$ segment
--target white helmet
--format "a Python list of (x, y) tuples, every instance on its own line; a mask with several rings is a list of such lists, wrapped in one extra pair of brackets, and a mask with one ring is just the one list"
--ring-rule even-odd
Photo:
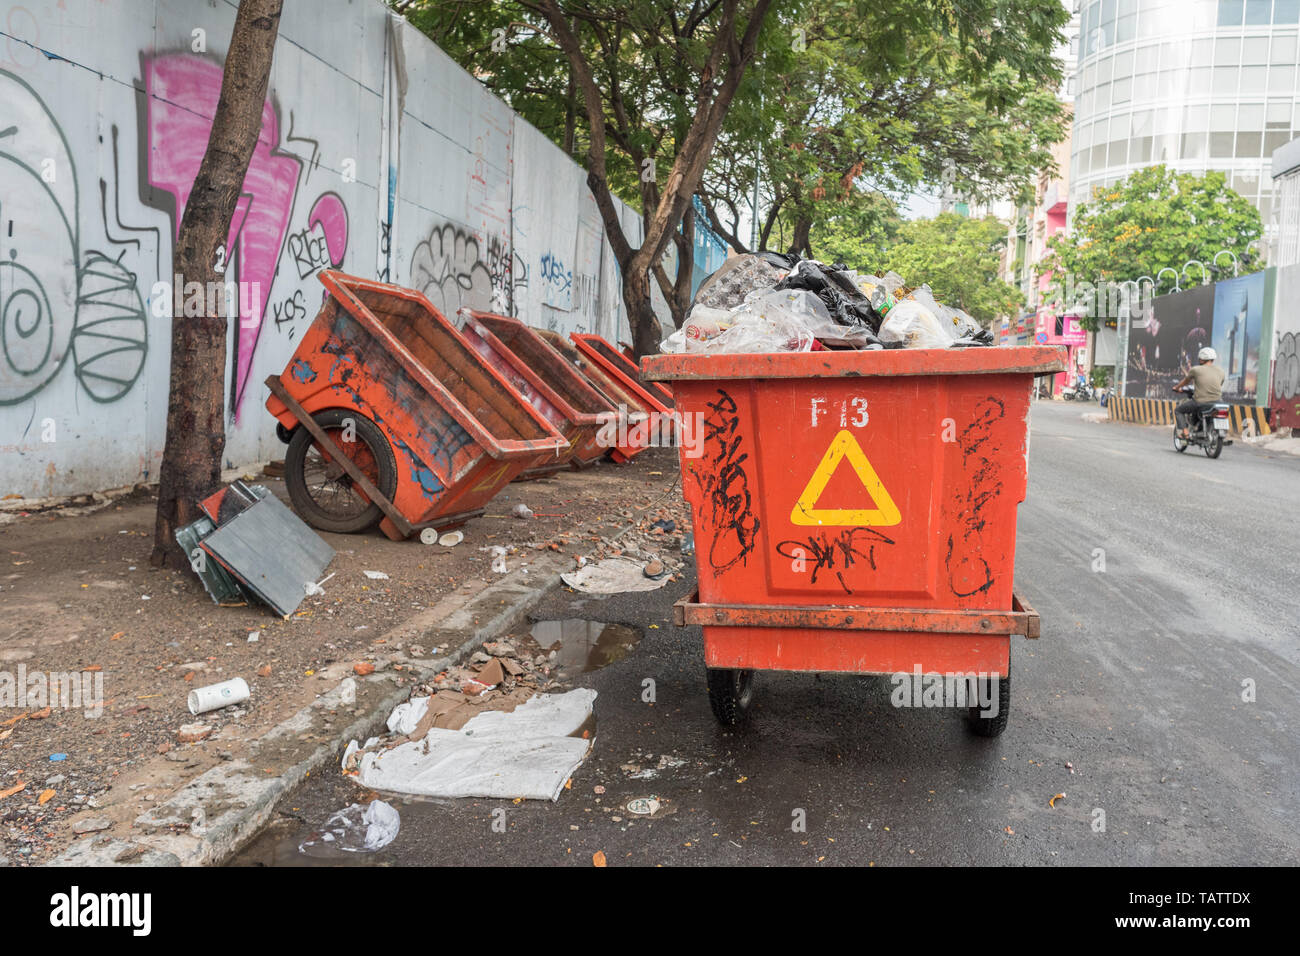
[(1213, 348), (1209, 347), (1202, 347), (1198, 353), (1198, 361), (1210, 361), (1212, 362), (1217, 360), (1217, 354)]

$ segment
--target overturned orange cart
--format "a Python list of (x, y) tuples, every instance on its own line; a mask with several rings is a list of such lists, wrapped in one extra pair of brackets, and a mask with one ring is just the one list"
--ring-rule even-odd
[(567, 467), (584, 468), (605, 457), (609, 449), (598, 439), (605, 419), (616, 415), (616, 410), (584, 377), (519, 319), (463, 308), (459, 314), (461, 334), (511, 385), (527, 401), (569, 441), (569, 447), (557, 457), (524, 473), (520, 479), (542, 476)]
[(581, 353), (591, 361), (599, 365), (605, 373), (617, 379), (623, 387), (637, 395), (649, 410), (665, 415), (675, 405), (672, 390), (656, 381), (643, 380), (636, 364), (602, 337), (596, 334), (572, 332), (570, 338)]
[(655, 410), (662, 407), (650, 402), (642, 389), (634, 392), (587, 355), (579, 351), (572, 342), (555, 331), (538, 328), (530, 329), (585, 379), (615, 410), (613, 437), (608, 443), (610, 459), (616, 463), (625, 463), (648, 447), (653, 416), (664, 413)]
[(387, 536), (397, 541), (423, 529), (452, 527), (483, 513), (486, 503), (524, 470), (553, 459), (570, 444), (492, 368), (422, 294), (412, 290), (327, 270), (319, 276), (330, 295), (280, 376), (269, 376), (267, 409), (278, 419), (278, 435), (288, 443), (285, 480), (294, 507), (309, 524), (326, 531), (359, 532), (378, 523)]
[(1026, 497), (1030, 388), (1034, 376), (1061, 370), (1064, 362), (1055, 348), (974, 348), (965, 349), (654, 356), (642, 360), (645, 379), (672, 381), (677, 411), (703, 429), (702, 455), (690, 459), (682, 448), (682, 489), (691, 511), (697, 548), (698, 592), (674, 606), (675, 624), (702, 626), (710, 703), (722, 724), (740, 723), (751, 700), (756, 670), (902, 675), (909, 681), (940, 677), (964, 696), (976, 733), (992, 737), (1005, 729), (1009, 707), (1011, 636), (1038, 637), (1039, 617), (1013, 587), (1017, 505)]

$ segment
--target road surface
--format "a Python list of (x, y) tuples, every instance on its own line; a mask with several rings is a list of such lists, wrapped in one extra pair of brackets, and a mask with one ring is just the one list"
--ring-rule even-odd
[[(403, 819), (399, 837), (380, 853), (315, 860), (298, 852), (298, 843), (362, 791), (338, 773), (321, 773), (289, 800), (277, 821), (234, 861), (244, 865), (589, 864), (599, 850), (611, 865), (1293, 864), (1300, 855), (1300, 742), (1300, 573), (1294, 516), (1300, 496), (1300, 460), (1234, 444), (1215, 462), (1196, 450), (1175, 454), (1168, 429), (1084, 421), (1092, 406), (1037, 402), (1032, 413), (1029, 495), (1020, 510), (1016, 580), (1042, 616), (1042, 639), (1013, 643), (1015, 681), (1009, 728), (999, 739), (977, 739), (952, 710), (892, 708), (887, 678), (760, 674), (750, 725), (739, 733), (718, 728), (707, 705), (698, 632), (671, 627), (668, 609), (690, 581), (654, 592), (601, 599), (566, 593), (553, 595), (537, 616), (627, 623), (642, 635), (627, 657), (576, 678), (597, 691), (595, 748), (556, 804), (390, 798)], [(657, 797), (662, 808), (651, 818), (632, 816), (623, 805), (639, 795)], [(656, 703), (641, 700), (645, 678), (655, 681)], [(505, 832), (493, 831), (493, 810), (505, 810)]]

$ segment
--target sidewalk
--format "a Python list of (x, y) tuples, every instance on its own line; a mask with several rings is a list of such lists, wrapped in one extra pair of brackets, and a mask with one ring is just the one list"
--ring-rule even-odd
[[(277, 744), (273, 760), (258, 743), (327, 692), (335, 691), (316, 728), (297, 734), (300, 752), (385, 708), (387, 699), (446, 664), (494, 610), (478, 603), (474, 614), (448, 629), (448, 615), (504, 580), (513, 595), (552, 584), (582, 556), (589, 560), (617, 550), (611, 536), (681, 508), (676, 449), (650, 449), (626, 465), (601, 464), (591, 469), (508, 486), (483, 516), (464, 526), (465, 540), (454, 548), (390, 541), (376, 531), (365, 535), (322, 535), (337, 552), (323, 594), (308, 598), (288, 622), (261, 605), (233, 608), (215, 606), (193, 574), (149, 567), (155, 501), (148, 491), (117, 500), (91, 514), (33, 513), (0, 527), (0, 779), (0, 864), (27, 865), (49, 861), (84, 833), (129, 839), (144, 814), (194, 778), (224, 763), (232, 767), (253, 758), (270, 777), (300, 763), (301, 754)], [(185, 703), (191, 689), (238, 676), (248, 681), (252, 699), (242, 705), (193, 718)], [(86, 693), (78, 708), (47, 699), (50, 674), (70, 675)], [(506, 575), (492, 571), (492, 546), (506, 547)], [(283, 480), (258, 476), (255, 480), (286, 499)], [(525, 503), (536, 515), (522, 520), (509, 514), (516, 504)], [(388, 579), (370, 580), (363, 571), (383, 571)]]

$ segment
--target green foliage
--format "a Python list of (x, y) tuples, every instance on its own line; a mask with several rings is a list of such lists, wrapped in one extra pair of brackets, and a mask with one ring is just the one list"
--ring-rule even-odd
[(828, 263), (845, 263), (852, 268), (871, 267), (882, 261), (887, 250), (895, 241), (904, 223), (893, 202), (878, 192), (855, 197), (855, 201), (838, 203), (828, 215), (814, 223), (812, 240), (818, 259)]
[[(1138, 170), (1116, 185), (1095, 192), (1092, 199), (1076, 208), (1071, 232), (1057, 234), (1049, 242), (1049, 254), (1038, 266), (1039, 273), (1054, 272), (1046, 301), (1061, 300), (1073, 290), (1101, 288), (1103, 283), (1118, 284), (1148, 276), (1159, 281), (1161, 269), (1171, 268), (1180, 274), (1179, 283), (1185, 288), (1231, 274), (1231, 262), (1225, 255), (1217, 268), (1213, 263), (1216, 254), (1225, 249), (1236, 255), (1243, 274), (1262, 268), (1261, 256), (1247, 248), (1263, 234), (1261, 215), (1251, 203), (1227, 186), (1225, 174), (1214, 170), (1202, 176), (1177, 172), (1159, 165)], [(1096, 330), (1098, 319), (1085, 306), (1079, 321), (1084, 328)], [(1204, 274), (1198, 265), (1184, 266), (1194, 260), (1205, 264)], [(1166, 272), (1164, 292), (1172, 291)]]
[(987, 328), (998, 315), (1017, 311), (1022, 301), (1019, 289), (999, 280), (1000, 254), (1006, 238), (1006, 226), (991, 216), (976, 220), (953, 213), (945, 213), (931, 219), (909, 221), (903, 224), (894, 243), (878, 263), (878, 275), (890, 268), (900, 274), (909, 286), (928, 284), (939, 303), (964, 309)]
[(757, 163), (762, 189), (762, 247), (788, 249), (824, 258), (819, 237), (827, 223), (861, 215), (853, 206), (872, 192), (899, 200), (924, 183), (949, 185), (955, 193), (975, 200), (1025, 196), (1037, 171), (1052, 168), (1051, 146), (1064, 136), (1064, 111), (1055, 94), (1061, 69), (1051, 55), (1066, 15), (1060, 0), (1036, 0), (1000, 10), (1001, 30), (971, 28), (989, 12), (983, 3), (854, 4), (827, 0), (809, 0), (779, 18), (788, 40), (750, 69), (721, 136), (702, 191), (707, 206), (716, 211), (713, 228), (739, 248), (747, 247), (751, 236), (737, 234), (742, 211), (746, 217)]

